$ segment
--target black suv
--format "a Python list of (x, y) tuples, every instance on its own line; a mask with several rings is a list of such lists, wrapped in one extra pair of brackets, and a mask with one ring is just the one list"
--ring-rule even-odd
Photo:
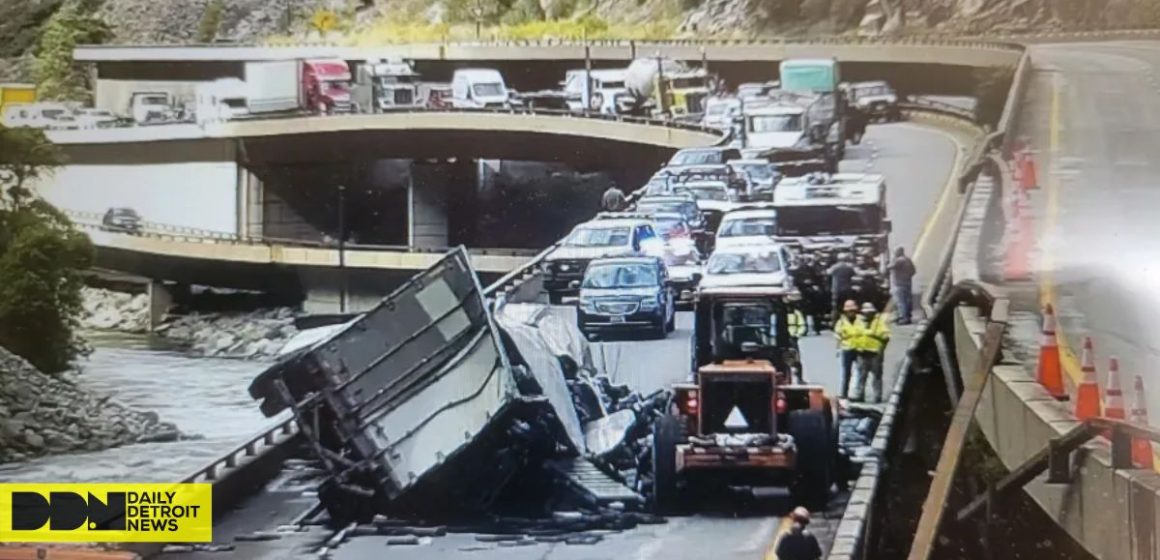
[(667, 268), (661, 258), (645, 256), (597, 259), (590, 263), (581, 282), (577, 317), (579, 329), (590, 339), (609, 332), (647, 332), (663, 339), (675, 329), (675, 299)]

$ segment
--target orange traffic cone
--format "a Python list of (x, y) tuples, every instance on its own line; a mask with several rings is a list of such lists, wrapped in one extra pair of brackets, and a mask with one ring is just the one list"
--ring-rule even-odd
[[(1116, 357), (1109, 358), (1109, 367), (1106, 380), (1104, 410), (1103, 417), (1111, 419), (1126, 419), (1126, 412), (1121, 385), (1119, 369), (1119, 363)], [(1104, 436), (1111, 440), (1111, 430), (1105, 430)]]
[(1056, 319), (1052, 304), (1047, 304), (1044, 309), (1044, 318), (1041, 332), (1042, 336), (1037, 368), (1037, 380), (1051, 396), (1060, 401), (1066, 401), (1069, 397), (1063, 382), (1062, 376), (1060, 355), (1056, 335)]
[(1082, 380), (1077, 388), (1077, 395), (1074, 415), (1081, 421), (1100, 415), (1100, 400), (1098, 382), (1094, 362), (1093, 344), (1090, 337), (1085, 337), (1081, 357), (1081, 364)]
[(1036, 165), (1033, 157), (1030, 151), (1025, 151), (1022, 158), (1019, 186), (1024, 190), (1032, 190), (1038, 188)]
[[(1134, 400), (1133, 407), (1130, 412), (1130, 422), (1141, 425), (1147, 425), (1148, 421), (1143, 381), (1141, 376), (1136, 376), (1134, 384)], [(1151, 441), (1143, 438), (1133, 438), (1132, 449), (1132, 459), (1135, 466), (1142, 469), (1153, 469), (1154, 456)]]

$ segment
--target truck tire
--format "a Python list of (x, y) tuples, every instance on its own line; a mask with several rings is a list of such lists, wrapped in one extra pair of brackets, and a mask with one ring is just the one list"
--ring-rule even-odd
[(796, 505), (802, 505), (813, 511), (824, 510), (829, 500), (836, 452), (835, 443), (824, 410), (796, 410), (790, 412), (788, 423), (788, 432), (794, 439), (797, 449), (797, 463), (791, 492)]
[(654, 508), (658, 513), (665, 514), (679, 513), (682, 504), (678, 474), (676, 468), (676, 447), (684, 438), (684, 427), (679, 417), (671, 414), (666, 414), (657, 418), (653, 426), (653, 445), (652, 454), (653, 484), (652, 501)]

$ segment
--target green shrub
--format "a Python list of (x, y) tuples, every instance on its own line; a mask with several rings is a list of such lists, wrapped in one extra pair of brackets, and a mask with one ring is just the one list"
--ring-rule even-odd
[(66, 369), (74, 358), (87, 350), (85, 344), (75, 333), (82, 310), (81, 289), (83, 285), (82, 272), (92, 265), (93, 249), (87, 236), (75, 230), (66, 216), (46, 202), (31, 195), (27, 186), (62, 163), (63, 157), (41, 131), (27, 128), (9, 129), (0, 125), (0, 345), (23, 357), (42, 371), (55, 372)]

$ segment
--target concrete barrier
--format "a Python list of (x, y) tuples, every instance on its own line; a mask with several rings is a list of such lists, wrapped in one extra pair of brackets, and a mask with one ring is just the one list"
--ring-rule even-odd
[[(1154, 560), (1160, 556), (1160, 474), (1153, 471), (1112, 469), (1108, 441), (1101, 438), (1086, 445), (1075, 457), (1073, 466), (1074, 480), (1067, 484), (1048, 484), (1044, 473), (1025, 487), (1026, 492), (1041, 508), (1081, 545), (1099, 559)], [(1033, 365), (1010, 360), (994, 365), (974, 416), (977, 424), (1003, 464), (1012, 471), (1045, 447), (1050, 442), (1078, 425), (1067, 404), (1058, 402), (1035, 380)], [(991, 180), (978, 182), (967, 204), (966, 216), (959, 228), (951, 268), (954, 280), (978, 280), (982, 275), (979, 263), (986, 262), (987, 239), (994, 239), (1003, 223), (1003, 215), (998, 203), (1003, 193), (1014, 187), (1002, 159), (992, 156), (989, 160)], [(960, 372), (975, 371), (987, 321), (975, 307), (961, 307), (955, 310), (953, 343)], [(1000, 287), (992, 287), (992, 296), (1007, 297)]]

